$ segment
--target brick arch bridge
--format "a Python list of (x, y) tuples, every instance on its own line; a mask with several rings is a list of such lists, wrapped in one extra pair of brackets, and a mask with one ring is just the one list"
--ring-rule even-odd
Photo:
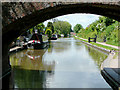
[(120, 2), (117, 2), (120, 0), (116, 0), (112, 2), (100, 2), (96, 0), (96, 2), (35, 2), (2, 2), (2, 70), (3, 74), (5, 74), (7, 73), (9, 68), (10, 68), (9, 61), (9, 54), (8, 56), (9, 48), (9, 44), (25, 31), (34, 26), (46, 20), (59, 16), (67, 14), (78, 13), (88, 13), (101, 15), (109, 17), (114, 19), (120, 21)]

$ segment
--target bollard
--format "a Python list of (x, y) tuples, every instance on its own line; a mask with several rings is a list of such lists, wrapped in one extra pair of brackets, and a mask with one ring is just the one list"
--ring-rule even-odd
[[(96, 44), (96, 38), (90, 38), (89, 36), (88, 40), (89, 44), (91, 42), (95, 42)], [(93, 39), (93, 41), (90, 41), (90, 39)]]
[(94, 38), (94, 42), (96, 43), (96, 38)]
[(90, 38), (89, 36), (88, 41), (90, 44)]

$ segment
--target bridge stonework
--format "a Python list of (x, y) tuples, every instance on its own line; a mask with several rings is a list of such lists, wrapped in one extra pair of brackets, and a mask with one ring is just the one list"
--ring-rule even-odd
[[(3, 47), (2, 52), (2, 63), (3, 67), (2, 68), (2, 72), (4, 73), (10, 68), (9, 61), (9, 47), (10, 43), (14, 40), (25, 31), (38, 24), (46, 20), (59, 16), (67, 14), (78, 13), (88, 13), (101, 15), (105, 16), (110, 17), (119, 21), (120, 21), (120, 5), (119, 0), (114, 0), (116, 1), (114, 2), (107, 2), (103, 0), (105, 2), (97, 2), (99, 1), (94, 2), (96, 0), (89, 0), (88, 2), (84, 2), (85, 0), (82, 2), (4, 2), (4, 0), (2, 0), (2, 45)], [(94, 1), (93, 2), (89, 2), (92, 1)], [(100, 1), (102, 0), (98, 0)]]
[(23, 2), (25, 3), (19, 2), (9, 2), (11, 3), (5, 2), (6, 3), (2, 3), (2, 7), (3, 5), (2, 10), (3, 23), (2, 23), (4, 28), (4, 26), (6, 26), (11, 23), (18, 19), (19, 19), (27, 15), (29, 15), (34, 12), (39, 10), (44, 9), (48, 7), (52, 7), (57, 4), (55, 3), (56, 4), (52, 3), (39, 3), (31, 2), (33, 3), (27, 2)]
[[(91, 1), (89, 0), (89, 2), (84, 2), (85, 0), (82, 2), (3, 2), (2, 5), (2, 19), (3, 17), (2, 22), (3, 27), (6, 26), (11, 23), (18, 19), (23, 17), (27, 15), (29, 15), (34, 12), (37, 11), (47, 8), (52, 7), (54, 7), (58, 5), (62, 5), (73, 4), (90, 3), (92, 3), (94, 5), (97, 3), (101, 4), (102, 3), (102, 4), (113, 5), (120, 6), (120, 1), (118, 0), (113, 1), (115, 2), (108, 2), (110, 1), (105, 2), (107, 1), (101, 0), (104, 1), (104, 2), (100, 2), (100, 0), (97, 0), (99, 2), (94, 2), (95, 0), (91, 0)], [(109, 7), (104, 7), (107, 8)], [(98, 7), (100, 7), (99, 5)]]

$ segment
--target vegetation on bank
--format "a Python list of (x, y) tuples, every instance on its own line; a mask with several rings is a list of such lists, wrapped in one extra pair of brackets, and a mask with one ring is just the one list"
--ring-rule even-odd
[(74, 27), (74, 32), (77, 33), (79, 32), (79, 30), (83, 29), (82, 25), (80, 24), (76, 24)]
[[(117, 46), (120, 46), (119, 44), (120, 42), (120, 38), (118, 36), (119, 32), (119, 28), (120, 22), (116, 21), (113, 19), (107, 17), (101, 16), (103, 17), (99, 17), (99, 20), (97, 20), (88, 26), (87, 28), (83, 29), (84, 28), (79, 29), (78, 34), (77, 32), (77, 36), (83, 38), (88, 39), (90, 37), (94, 37), (92, 38), (97, 37), (97, 41), (100, 42), (107, 42), (105, 43)], [(76, 31), (75, 28), (74, 31)], [(78, 24), (75, 26), (76, 27)]]
[[(114, 50), (118, 51), (118, 49), (107, 46), (99, 44), (98, 43), (90, 42), (92, 45), (96, 45), (96, 46), (104, 48), (108, 50)], [(89, 42), (87, 40), (79, 39), (81, 38), (77, 37), (74, 36), (75, 39), (78, 39), (85, 42)]]
[[(37, 30), (39, 34), (40, 33), (44, 33), (44, 31), (45, 25), (42, 23), (39, 24), (31, 28), (27, 31), (28, 32), (31, 34), (35, 32), (35, 30)], [(26, 33), (26, 32), (25, 32), (25, 33)]]
[(27, 36), (27, 33), (32, 34), (33, 32), (34, 34), (37, 29), (38, 33), (45, 34), (47, 34), (50, 38), (52, 34), (57, 34), (59, 37), (62, 33), (64, 36), (65, 37), (69, 36), (67, 35), (70, 34), (71, 30), (72, 31), (71, 27), (72, 27), (70, 23), (66, 21), (62, 21), (55, 19), (54, 22), (48, 22), (46, 28), (45, 25), (42, 23), (41, 23), (31, 28), (26, 32), (22, 35)]
[(63, 34), (65, 38), (66, 37), (68, 36), (68, 33), (69, 35), (71, 31), (71, 27), (72, 27), (70, 23), (66, 21), (62, 21), (56, 20), (57, 21), (53, 22), (54, 30), (54, 34), (55, 32), (58, 36), (59, 35)]
[[(71, 24), (68, 22), (67, 21), (59, 21), (59, 20), (54, 20), (53, 24), (52, 22), (48, 22), (47, 27), (45, 28), (45, 32), (47, 32), (48, 31), (48, 29), (52, 31), (52, 33), (50, 33), (50, 35), (47, 33), (48, 36), (51, 36), (52, 34), (57, 34), (58, 36), (61, 36), (62, 33), (64, 35), (64, 37), (67, 37), (69, 33), (70, 34), (71, 31)], [(45, 34), (46, 34), (46, 33)]]

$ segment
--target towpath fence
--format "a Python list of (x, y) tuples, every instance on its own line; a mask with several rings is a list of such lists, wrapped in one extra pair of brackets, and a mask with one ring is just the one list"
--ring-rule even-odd
[[(91, 42), (95, 42), (96, 44), (96, 37), (94, 38), (90, 38), (89, 36), (88, 40), (89, 44)], [(92, 39), (92, 40), (91, 41), (91, 39)]]

